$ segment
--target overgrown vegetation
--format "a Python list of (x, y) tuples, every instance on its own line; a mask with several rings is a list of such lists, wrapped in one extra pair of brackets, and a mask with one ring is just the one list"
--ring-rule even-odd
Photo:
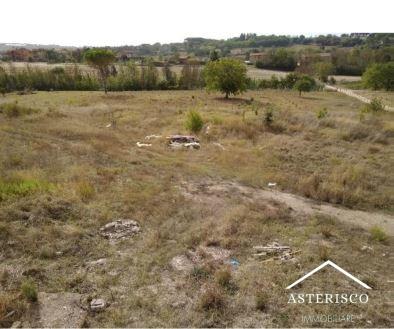
[(191, 132), (196, 133), (200, 132), (203, 127), (204, 123), (204, 122), (200, 114), (197, 110), (191, 110), (187, 112), (187, 115), (185, 125), (186, 129)]

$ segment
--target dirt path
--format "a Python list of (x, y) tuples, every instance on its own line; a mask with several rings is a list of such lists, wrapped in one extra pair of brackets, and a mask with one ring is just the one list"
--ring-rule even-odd
[(366, 229), (369, 229), (374, 226), (380, 226), (389, 235), (394, 236), (394, 216), (373, 212), (368, 212), (337, 207), (327, 203), (319, 203), (303, 197), (275, 190), (270, 190), (248, 187), (235, 182), (224, 181), (220, 182), (209, 181), (201, 183), (187, 183), (183, 184), (183, 189), (184, 195), (195, 198), (203, 197), (207, 197), (213, 200), (221, 197), (237, 195), (252, 201), (265, 199), (281, 202), (285, 204), (297, 213), (304, 215), (323, 214), (329, 216), (335, 217), (343, 222), (360, 226)]
[[(368, 103), (368, 105), (371, 101), (372, 100), (368, 98), (360, 95), (356, 93), (352, 90), (343, 88), (340, 88), (332, 86), (326, 84), (325, 87), (327, 90), (331, 90), (339, 92), (349, 96), (357, 99), (364, 103)], [(388, 111), (394, 111), (394, 108), (387, 105), (385, 105), (385, 110)]]

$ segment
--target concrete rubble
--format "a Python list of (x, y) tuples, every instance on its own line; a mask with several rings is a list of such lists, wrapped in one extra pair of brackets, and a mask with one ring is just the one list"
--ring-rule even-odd
[(138, 142), (136, 143), (137, 147), (141, 148), (142, 147), (149, 147), (153, 145), (149, 143), (144, 143)]
[(168, 142), (168, 146), (173, 149), (185, 149), (183, 148), (190, 149), (200, 149), (200, 143), (198, 138), (194, 136), (182, 135), (172, 135), (167, 137)]
[(105, 300), (100, 298), (101, 299), (92, 299), (91, 303), (90, 304), (90, 308), (91, 310), (96, 312), (101, 311), (106, 307), (106, 303)]
[(294, 255), (300, 252), (300, 250), (293, 251), (290, 246), (285, 246), (281, 245), (277, 242), (273, 242), (264, 246), (254, 246), (253, 249), (257, 252), (252, 255), (256, 258), (261, 259), (265, 262), (276, 260), (283, 261), (295, 260)]
[(100, 235), (112, 241), (126, 238), (136, 234), (140, 231), (140, 226), (136, 221), (128, 219), (118, 219), (118, 220), (111, 222), (100, 228)]
[(231, 251), (220, 247), (208, 246), (199, 246), (195, 251), (189, 250), (184, 254), (173, 257), (170, 263), (173, 269), (182, 272), (191, 272), (194, 267), (203, 265), (208, 263), (213, 264), (219, 265), (224, 264), (230, 264)]

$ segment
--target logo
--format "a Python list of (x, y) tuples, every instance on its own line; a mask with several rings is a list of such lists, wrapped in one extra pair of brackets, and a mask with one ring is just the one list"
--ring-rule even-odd
[[(299, 304), (345, 304), (347, 303), (356, 304), (360, 303), (365, 305), (368, 301), (368, 295), (364, 293), (360, 294), (352, 293), (353, 294), (343, 293), (290, 293), (288, 303)], [(294, 282), (285, 288), (288, 290), (293, 288), (322, 269), (327, 266), (331, 266), (336, 270), (347, 277), (352, 280), (365, 289), (372, 289), (372, 288), (336, 264), (329, 260), (328, 260), (317, 267)]]
[(332, 266), (332, 267), (348, 277), (363, 287), (367, 289), (372, 289), (372, 288), (360, 280), (355, 277), (351, 274), (339, 266), (332, 262), (332, 261), (328, 260), (305, 275), (287, 287), (286, 288), (286, 289), (290, 289), (292, 288), (306, 279), (322, 269), (328, 265)]

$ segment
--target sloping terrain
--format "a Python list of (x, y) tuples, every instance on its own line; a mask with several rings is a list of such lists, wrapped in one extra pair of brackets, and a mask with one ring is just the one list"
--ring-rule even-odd
[[(17, 104), (11, 111), (2, 109), (0, 115), (0, 325), (9, 327), (18, 320), (22, 326), (45, 326), (44, 320), (58, 324), (53, 305), (63, 305), (59, 318), (77, 308), (87, 327), (187, 327), (232, 326), (271, 327), (304, 326), (301, 315), (335, 312), (358, 315), (354, 323), (336, 323), (335, 326), (390, 327), (390, 300), (393, 266), (392, 246), (394, 139), (392, 113), (373, 114), (360, 120), (359, 111), (362, 103), (338, 93), (318, 92), (299, 97), (295, 92), (275, 91), (253, 92), (225, 101), (218, 95), (200, 91), (127, 93), (55, 92), (20, 95), (10, 94), (0, 100), (0, 104)], [(330, 259), (372, 287), (369, 303), (365, 305), (290, 305), (285, 287), (326, 260)], [(184, 127), (186, 111), (193, 108), (200, 112), (206, 124), (199, 134), (201, 146), (199, 150), (169, 149), (165, 139), (167, 135), (187, 132)], [(363, 292), (345, 277), (326, 269), (294, 291)], [(266, 108), (274, 108), (274, 120), (269, 126), (264, 123)], [(271, 249), (282, 247), (284, 251), (257, 255), (260, 247)], [(82, 319), (70, 317), (65, 327)], [(317, 113), (326, 108), (326, 116), (319, 119)]]

